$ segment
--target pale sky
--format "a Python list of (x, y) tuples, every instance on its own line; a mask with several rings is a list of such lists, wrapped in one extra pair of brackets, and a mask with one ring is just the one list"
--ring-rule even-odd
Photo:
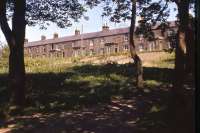
[[(31, 27), (26, 26), (26, 38), (30, 41), (35, 41), (40, 40), (41, 36), (41, 35), (45, 35), (47, 39), (49, 39), (53, 37), (53, 35), (55, 32), (59, 34), (59, 37), (67, 36), (69, 35), (73, 35), (76, 28), (81, 30), (82, 24), (83, 26), (83, 33), (87, 33), (91, 32), (100, 31), (103, 23), (107, 22), (107, 23), (110, 28), (111, 29), (125, 27), (127, 27), (131, 24), (130, 23), (129, 21), (115, 24), (110, 22), (106, 19), (105, 18), (102, 22), (101, 12), (100, 8), (95, 8), (91, 10), (90, 10), (85, 14), (90, 17), (88, 21), (82, 19), (81, 21), (80, 19), (80, 23), (72, 23), (74, 24), (70, 27), (69, 27), (62, 29), (58, 28), (55, 24), (50, 25), (46, 30), (43, 30), (39, 29), (39, 26)], [(171, 4), (170, 7), (171, 10), (170, 11), (169, 21), (172, 21), (176, 19), (176, 17), (177, 11), (172, 10), (177, 6), (175, 4)], [(1, 42), (5, 42), (5, 38), (0, 29), (0, 40)]]

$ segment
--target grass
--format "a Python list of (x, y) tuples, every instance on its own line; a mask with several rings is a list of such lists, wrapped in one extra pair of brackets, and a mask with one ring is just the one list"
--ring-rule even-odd
[[(139, 104), (139, 107), (142, 106), (142, 110), (146, 110), (154, 112), (159, 112), (161, 107), (166, 101), (166, 91), (159, 90), (162, 86), (171, 84), (171, 79), (173, 71), (173, 66), (172, 62), (174, 58), (174, 54), (162, 53), (154, 53), (151, 56), (156, 58), (156, 55), (160, 55), (158, 60), (148, 59), (144, 52), (141, 55), (144, 65), (144, 74), (145, 86), (144, 93), (138, 93), (138, 90), (135, 86), (135, 77), (134, 79), (135, 72), (132, 63), (120, 64), (115, 63), (105, 64), (76, 63), (73, 62), (74, 59), (42, 58), (37, 58), (33, 59), (27, 58), (25, 60), (27, 74), (26, 89), (27, 105), (21, 113), (24, 115), (32, 115), (36, 113), (40, 113), (44, 114), (49, 113), (56, 113), (71, 110), (80, 110), (84, 108), (101, 105), (106, 105), (111, 103), (112, 99), (118, 98), (127, 99), (134, 97), (143, 102), (145, 106)], [(0, 103), (1, 107), (6, 107), (8, 101), (9, 93), (7, 89), (8, 82), (7, 81), (7, 71), (3, 69), (0, 69)], [(24, 121), (23, 120), (17, 125), (23, 125)], [(157, 101), (161, 97), (165, 100)], [(0, 112), (3, 112), (5, 108), (1, 108)], [(0, 117), (3, 118), (3, 113), (1, 113)], [(144, 99), (139, 96), (143, 95)], [(116, 57), (120, 55), (112, 55)], [(103, 59), (101, 56), (97, 58)], [(156, 97), (151, 97), (156, 94)], [(13, 117), (15, 115), (9, 114)], [(128, 56), (127, 54), (122, 56)], [(77, 60), (81, 62), (81, 59)], [(144, 98), (148, 96), (148, 98)]]
[[(64, 106), (68, 108), (73, 108), (70, 106), (78, 106), (82, 104), (81, 102), (86, 102), (82, 105), (92, 101), (92, 102), (97, 103), (103, 99), (103, 101), (107, 99), (109, 102), (109, 98), (113, 95), (120, 95), (124, 93), (127, 93), (135, 88), (134, 85), (135, 81), (134, 76), (134, 68), (131, 63), (126, 64), (122, 65), (118, 64), (106, 64), (102, 65), (86, 64), (74, 64), (69, 61), (72, 59), (44, 58), (36, 58), (32, 59), (28, 58), (25, 58), (26, 69), (27, 73), (27, 81), (26, 85), (27, 91), (27, 97), (30, 102), (30, 108), (38, 110), (47, 110), (56, 108)], [(153, 63), (157, 65), (158, 64), (162, 66), (161, 68), (149, 67), (144, 65), (144, 73), (145, 85), (150, 88), (155, 88), (155, 86), (159, 86), (166, 83), (169, 84), (169, 80), (172, 70), (168, 68), (169, 68), (168, 64), (163, 61), (173, 59), (173, 55), (165, 56), (162, 55), (159, 61), (149, 61), (149, 64)], [(0, 103), (4, 103), (5, 99), (3, 95), (8, 94), (6, 87), (7, 86), (6, 79), (6, 70), (4, 73), (1, 71), (2, 73), (0, 77), (1, 78), (0, 85), (0, 94), (3, 99), (0, 102)], [(144, 58), (143, 62), (147, 62), (149, 60)], [(54, 104), (57, 100), (56, 107)], [(165, 55), (167, 53), (160, 53)], [(95, 98), (96, 100), (91, 99)], [(166, 68), (162, 68), (165, 66)]]

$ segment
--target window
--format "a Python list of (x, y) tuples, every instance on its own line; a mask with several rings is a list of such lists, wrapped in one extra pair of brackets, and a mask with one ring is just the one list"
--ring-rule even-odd
[(124, 37), (124, 41), (127, 42), (128, 40), (128, 35), (125, 35)]
[(143, 43), (139, 44), (139, 51), (143, 51), (143, 44), (141, 44)]
[(170, 42), (166, 43), (168, 44), (168, 48), (171, 49), (172, 48)]
[(59, 44), (58, 47), (59, 49), (63, 49), (63, 45), (61, 44)]
[(54, 44), (51, 45), (51, 50), (55, 49), (54, 48)]
[(73, 47), (75, 47), (75, 43), (73, 41), (72, 46)]
[(118, 48), (115, 48), (115, 53), (119, 52), (118, 51)]
[(46, 52), (46, 46), (43, 47), (43, 52)]
[(143, 35), (141, 33), (139, 36), (139, 40), (142, 41), (143, 41)]
[(94, 54), (94, 50), (91, 49), (89, 54), (90, 56)]
[(92, 46), (94, 45), (93, 40), (90, 40), (90, 41), (89, 45)]
[(111, 52), (111, 47), (107, 47), (107, 54), (110, 54)]
[(104, 39), (101, 39), (100, 42), (102, 44), (104, 44)]
[(67, 49), (68, 48), (68, 44), (64, 44), (64, 49)]
[(31, 49), (29, 47), (28, 51), (29, 55), (31, 53)]
[(83, 48), (81, 51), (81, 55), (84, 56), (86, 55), (86, 52)]
[(151, 41), (149, 44), (149, 51), (152, 51), (153, 49), (153, 43)]
[(127, 52), (128, 48), (128, 45), (125, 45), (124, 47), (124, 51), (125, 49)]
[(58, 49), (58, 45), (55, 45), (55, 49)]
[(78, 55), (78, 51), (76, 50), (73, 51), (74, 57), (77, 57)]
[(104, 54), (105, 53), (104, 48), (101, 48), (100, 50), (100, 54)]

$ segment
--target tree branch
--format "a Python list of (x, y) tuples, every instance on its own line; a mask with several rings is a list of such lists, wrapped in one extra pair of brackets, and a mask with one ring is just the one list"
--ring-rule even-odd
[(22, 42), (19, 44), (24, 43), (25, 31), (26, 25), (25, 16), (26, 4), (26, 0), (19, 0), (21, 1), (15, 0), (14, 3), (14, 12), (12, 20), (12, 29), (13, 37), (15, 38), (15, 42), (16, 41)]
[(159, 13), (156, 19), (156, 23), (157, 22), (159, 18), (160, 18), (163, 13), (166, 8), (167, 10), (168, 5), (168, 1), (166, 0), (166, 1), (165, 5)]
[(12, 32), (8, 24), (8, 22), (6, 16), (6, 4), (7, 0), (0, 0), (0, 26), (3, 33), (7, 41), (9, 46), (11, 46), (12, 42)]

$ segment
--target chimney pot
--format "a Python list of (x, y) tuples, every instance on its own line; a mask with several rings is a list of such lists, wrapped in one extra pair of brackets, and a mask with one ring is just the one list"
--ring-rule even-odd
[(24, 43), (28, 43), (28, 39), (26, 38), (25, 37)]
[(58, 38), (58, 33), (54, 33), (54, 39)]
[(108, 24), (102, 26), (102, 31), (109, 31), (109, 26), (106, 25)]
[(80, 35), (80, 30), (76, 29), (75, 31), (75, 35)]
[(41, 40), (46, 40), (46, 36), (42, 35), (41, 38)]

